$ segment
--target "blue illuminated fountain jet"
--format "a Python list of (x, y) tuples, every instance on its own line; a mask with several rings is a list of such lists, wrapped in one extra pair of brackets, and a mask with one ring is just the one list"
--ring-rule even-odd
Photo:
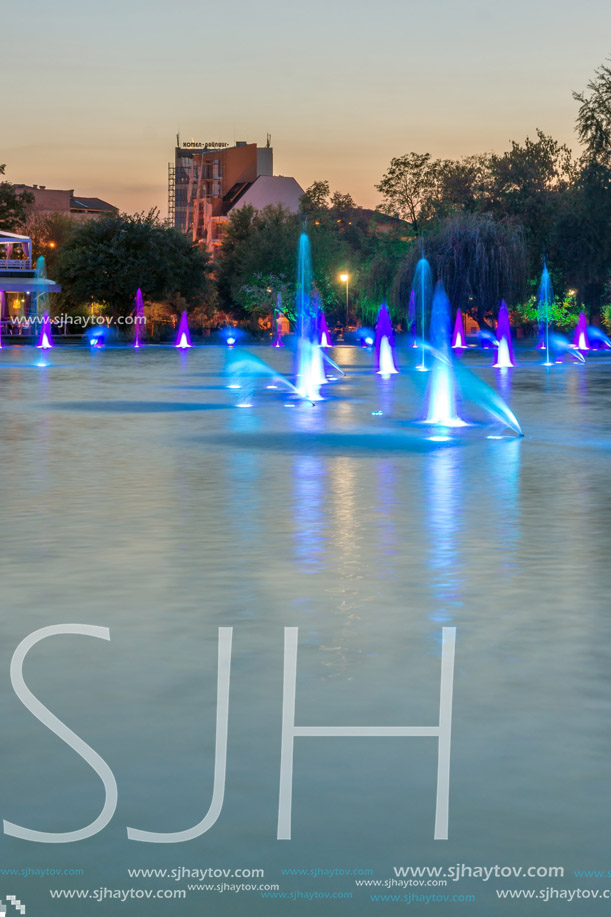
[(429, 350), (434, 359), (427, 394), (427, 407), (425, 423), (443, 428), (454, 428), (466, 426), (467, 422), (458, 414), (457, 397), (459, 390), (462, 399), (472, 401), (488, 414), (518, 435), (523, 436), (518, 420), (502, 398), (486, 383), (470, 371), (452, 359), (450, 305), (441, 281), (437, 285), (433, 299)]
[[(49, 311), (50, 306), (48, 293), (44, 292), (36, 294), (36, 314), (39, 316), (44, 314)], [(46, 262), (44, 256), (40, 256), (36, 262), (35, 274), (37, 279), (47, 279)]]
[(297, 354), (296, 387), (300, 395), (312, 402), (321, 400), (320, 386), (326, 382), (322, 354), (318, 337), (318, 310), (312, 296), (313, 279), (310, 243), (307, 233), (302, 232), (299, 241), (296, 301), (297, 323)]
[(423, 255), (417, 264), (413, 282), (413, 289), (415, 301), (415, 311), (418, 319), (421, 338), (421, 362), (417, 369), (424, 370), (427, 368), (425, 359), (426, 345), (426, 321), (431, 308), (433, 291), (432, 284), (432, 276), (429, 263)]
[(451, 339), (450, 304), (442, 283), (438, 281), (433, 298), (430, 331), (431, 351), (435, 357), (428, 389), (428, 401), (426, 423), (447, 427), (463, 427), (466, 423), (458, 416), (456, 402), (456, 387), (451, 355)]
[(540, 332), (546, 355), (545, 366), (551, 366), (550, 355), (550, 333), (551, 311), (554, 295), (550, 276), (545, 263), (542, 274), (538, 292), (538, 310), (537, 310)]

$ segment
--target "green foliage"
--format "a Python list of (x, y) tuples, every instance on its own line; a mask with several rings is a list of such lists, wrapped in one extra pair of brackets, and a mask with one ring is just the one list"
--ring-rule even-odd
[(581, 141), (585, 147), (585, 156), (589, 164), (593, 164), (609, 166), (611, 162), (611, 67), (603, 64), (595, 73), (594, 78), (588, 84), (589, 95), (574, 92), (573, 97), (580, 105), (577, 117), (577, 132)]
[(253, 276), (249, 285), (245, 285), (242, 290), (245, 309), (253, 316), (262, 318), (271, 314), (277, 309), (284, 313), (290, 320), (294, 322), (295, 283), (287, 281), (285, 277), (281, 277), (273, 274), (266, 274), (258, 273)]
[[(0, 186), (0, 229), (10, 232), (17, 231), (27, 217), (29, 205), (33, 203), (35, 197), (29, 192), (20, 192), (9, 181), (1, 181)], [(0, 176), (5, 174), (5, 165), (0, 163)]]
[[(453, 306), (474, 315), (481, 327), (486, 325), (486, 315), (496, 315), (500, 299), (515, 301), (524, 290), (525, 270), (525, 250), (523, 229), (517, 221), (496, 218), (490, 214), (462, 212), (454, 214), (439, 223), (426, 239), (426, 255), (431, 264), (434, 277), (443, 281), (447, 293)], [(420, 255), (419, 247), (415, 247), (410, 256), (402, 265), (395, 278), (395, 295), (403, 291), (402, 307), (406, 309), (416, 262)]]
[[(561, 331), (570, 331), (576, 327), (581, 308), (575, 297), (567, 293), (562, 297), (555, 297), (549, 305), (548, 315), (550, 323), (554, 324)], [(513, 311), (518, 315), (523, 322), (535, 326), (539, 321), (539, 304), (536, 295), (532, 295), (526, 301), (516, 304)]]
[(210, 267), (207, 253), (194, 246), (185, 235), (161, 222), (156, 211), (135, 216), (118, 215), (90, 221), (81, 225), (73, 231), (62, 248), (58, 259), (57, 274), (67, 296), (76, 304), (96, 301), (105, 303), (115, 317), (130, 314), (138, 287), (142, 290), (143, 298), (151, 300), (165, 300), (179, 292), (190, 307), (197, 307), (209, 291), (208, 275)]

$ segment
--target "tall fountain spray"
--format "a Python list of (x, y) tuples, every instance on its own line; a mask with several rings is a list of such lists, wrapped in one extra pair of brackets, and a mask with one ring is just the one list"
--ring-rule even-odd
[(183, 350), (191, 348), (192, 346), (188, 322), (188, 316), (186, 311), (183, 310), (179, 324), (176, 338), (175, 347)]
[(573, 342), (574, 346), (581, 352), (586, 352), (590, 350), (590, 346), (588, 340), (588, 331), (585, 313), (581, 312), (579, 316), (577, 325), (575, 331)]
[(376, 372), (382, 376), (387, 377), (398, 372), (395, 361), (394, 354), (394, 339), (392, 325), (388, 309), (384, 301), (380, 307), (378, 314), (376, 326), (375, 351), (375, 364)]
[(550, 276), (545, 262), (538, 291), (538, 319), (540, 331), (546, 354), (546, 360), (544, 365), (551, 366), (549, 341), (551, 317), (551, 309), (553, 302), (553, 290)]
[(280, 329), (279, 316), (283, 314), (282, 301), (281, 293), (277, 293), (276, 306), (273, 311), (274, 335), (272, 346), (278, 348), (283, 346), (281, 330)]
[[(36, 314), (39, 316), (49, 311), (49, 294), (45, 292), (36, 294)], [(47, 279), (46, 264), (44, 256), (40, 256), (36, 262), (35, 274), (37, 279)]]
[(51, 324), (48, 312), (45, 312), (42, 320), (40, 333), (38, 341), (37, 348), (45, 350), (50, 349), (54, 346), (53, 344), (51, 328)]
[(407, 322), (408, 340), (413, 348), (417, 348), (416, 313), (416, 299), (414, 290), (412, 288), (410, 295), (408, 307)]
[(496, 359), (494, 366), (496, 368), (509, 368), (515, 366), (508, 309), (504, 300), (502, 300), (499, 309), (497, 329), (497, 339), (498, 345)]
[(465, 422), (458, 416), (456, 402), (456, 384), (451, 355), (451, 338), (450, 305), (441, 280), (436, 287), (433, 299), (430, 329), (431, 351), (434, 357), (431, 377), (428, 389), (428, 404), (425, 423), (446, 427), (455, 427), (464, 426)]
[(141, 347), (141, 327), (144, 323), (144, 310), (142, 293), (140, 288), (138, 288), (134, 302), (134, 313), (135, 335), (133, 347), (137, 349)]
[(297, 357), (296, 388), (301, 396), (313, 402), (322, 399), (319, 391), (321, 384), (326, 381), (323, 366), (321, 349), (318, 342), (318, 318), (316, 306), (312, 299), (312, 289), (313, 279), (310, 243), (307, 233), (302, 232), (299, 239), (296, 300), (297, 324)]
[(460, 309), (457, 309), (456, 316), (452, 338), (452, 349), (458, 350), (462, 350), (466, 348), (466, 339), (462, 314)]
[(417, 264), (414, 277), (413, 286), (413, 290), (415, 298), (415, 309), (419, 324), (419, 328), (421, 337), (421, 363), (417, 368), (424, 371), (426, 367), (425, 355), (426, 349), (426, 322), (431, 308), (433, 295), (432, 288), (432, 276), (429, 263), (423, 255)]

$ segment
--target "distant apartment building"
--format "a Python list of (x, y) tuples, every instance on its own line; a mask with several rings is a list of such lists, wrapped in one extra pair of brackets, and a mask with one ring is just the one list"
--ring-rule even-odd
[(170, 222), (178, 229), (192, 237), (193, 241), (203, 243), (212, 253), (221, 244), (223, 231), (232, 211), (249, 204), (259, 211), (269, 204), (281, 204), (292, 212), (297, 212), (303, 190), (294, 178), (273, 175), (273, 149), (268, 135), (267, 146), (259, 147), (254, 143), (239, 141), (234, 146), (218, 141), (181, 143), (178, 136), (174, 163), (169, 165), (168, 189), (168, 208)]
[(86, 197), (75, 194), (74, 190), (66, 190), (50, 189), (42, 185), (35, 185), (18, 184), (14, 187), (21, 192), (28, 192), (35, 198), (32, 207), (33, 212), (41, 214), (61, 213), (71, 218), (79, 220), (95, 219), (119, 212), (118, 208), (96, 197)]

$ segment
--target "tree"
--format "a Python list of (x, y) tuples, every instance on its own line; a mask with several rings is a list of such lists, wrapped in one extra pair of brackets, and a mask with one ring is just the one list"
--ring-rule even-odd
[(318, 215), (321, 211), (325, 211), (329, 208), (330, 186), (328, 181), (316, 181), (308, 187), (300, 199), (300, 212), (305, 219)]
[(382, 212), (400, 217), (410, 222), (415, 232), (420, 232), (420, 223), (428, 217), (438, 196), (439, 183), (442, 163), (438, 160), (433, 160), (429, 153), (422, 154), (411, 152), (400, 157), (392, 159), (389, 168), (376, 188), (383, 196), (383, 201), (379, 208)]
[(75, 229), (60, 252), (57, 268), (58, 279), (68, 297), (76, 304), (95, 301), (105, 303), (115, 318), (130, 314), (138, 287), (142, 290), (143, 298), (160, 301), (179, 293), (183, 296), (188, 306), (196, 307), (209, 292), (209, 277), (210, 267), (208, 254), (193, 244), (185, 235), (161, 222), (156, 211), (152, 210), (147, 214), (109, 216), (99, 220), (91, 220)]
[(589, 163), (611, 165), (611, 68), (605, 64), (595, 71), (595, 77), (588, 84), (587, 89), (591, 94), (573, 92), (573, 97), (580, 105), (577, 117), (576, 129), (580, 140), (586, 147), (585, 155)]
[[(267, 286), (272, 286), (275, 293), (282, 292), (293, 284), (296, 268), (296, 255), (299, 232), (299, 218), (281, 205), (270, 205), (257, 212), (251, 205), (232, 211), (225, 231), (216, 269), (218, 290), (222, 307), (227, 311), (244, 316), (257, 308), (256, 291), (260, 289), (266, 294)], [(261, 276), (274, 276), (274, 283), (262, 287)], [(262, 297), (267, 300), (267, 294)]]
[[(27, 215), (29, 206), (34, 202), (34, 196), (29, 192), (20, 192), (14, 185), (7, 181), (2, 181), (0, 184), (0, 229), (10, 232), (18, 229), (25, 220)], [(5, 164), (0, 164), (0, 176), (5, 174)]]
[[(523, 296), (526, 277), (526, 256), (523, 230), (519, 223), (506, 219), (496, 219), (490, 214), (468, 213), (456, 213), (442, 222), (426, 239), (426, 254), (435, 277), (442, 280), (453, 306), (474, 315), (481, 327), (487, 326), (486, 315), (497, 313), (499, 301), (505, 298), (510, 304)], [(416, 261), (420, 254), (417, 246), (395, 277), (395, 287), (399, 285), (405, 293), (410, 290)]]

